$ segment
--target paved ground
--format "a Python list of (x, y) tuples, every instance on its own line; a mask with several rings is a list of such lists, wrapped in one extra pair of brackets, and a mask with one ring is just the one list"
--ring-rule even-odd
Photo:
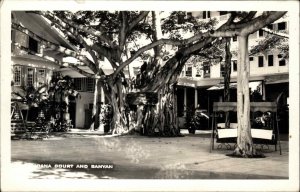
[[(219, 149), (209, 153), (210, 134), (206, 131), (198, 131), (198, 134), (194, 135), (185, 134), (185, 137), (165, 138), (160, 138), (136, 136), (128, 136), (114, 137), (104, 136), (96, 132), (78, 132), (70, 134), (57, 135), (46, 140), (12, 140), (12, 159), (13, 167), (20, 177), (33, 178), (96, 178), (139, 179), (287, 179), (289, 174), (288, 171), (288, 158), (289, 154), (288, 141), (282, 141), (282, 156), (278, 151), (274, 151), (274, 146), (270, 146), (270, 150), (263, 150), (266, 158), (248, 159), (227, 157), (226, 155), (232, 152), (231, 150)], [(56, 164), (73, 164), (73, 168), (53, 168)], [(112, 164), (114, 168), (109, 167), (100, 169), (100, 165), (109, 165)], [(74, 169), (75, 165), (81, 165), (83, 168)], [(91, 165), (99, 165), (92, 168)], [(84, 168), (85, 164), (89, 168)], [(36, 165), (43, 165), (43, 167)]]

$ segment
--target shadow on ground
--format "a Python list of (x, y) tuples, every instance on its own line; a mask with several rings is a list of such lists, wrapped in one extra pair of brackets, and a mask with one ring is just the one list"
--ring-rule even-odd
[[(284, 142), (283, 155), (280, 155), (271, 148), (265, 151), (266, 158), (252, 160), (246, 159), (231, 158), (226, 156), (231, 150), (220, 149), (209, 153), (209, 143), (210, 139), (205, 135), (193, 135), (184, 137), (170, 138), (153, 138), (137, 136), (117, 137), (106, 138), (93, 135), (88, 138), (84, 137), (74, 138), (64, 138), (58, 137), (47, 140), (16, 140), (12, 141), (12, 167), (14, 174), (24, 178), (37, 179), (59, 179), (63, 178), (68, 179), (288, 179), (288, 142)], [(88, 168), (53, 168), (55, 164), (73, 164), (74, 167), (78, 164), (87, 164)], [(98, 168), (91, 168), (91, 164), (112, 164), (114, 169)], [(38, 166), (37, 164), (45, 165), (50, 164), (52, 167)]]

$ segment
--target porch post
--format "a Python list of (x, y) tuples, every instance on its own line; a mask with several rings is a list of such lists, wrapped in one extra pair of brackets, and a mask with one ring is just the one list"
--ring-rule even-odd
[(196, 87), (195, 89), (195, 108), (197, 108), (198, 104), (198, 91)]
[(262, 100), (265, 101), (266, 99), (266, 92), (265, 85), (265, 81), (262, 81)]
[(184, 117), (186, 117), (187, 103), (187, 89), (188, 88), (184, 87)]

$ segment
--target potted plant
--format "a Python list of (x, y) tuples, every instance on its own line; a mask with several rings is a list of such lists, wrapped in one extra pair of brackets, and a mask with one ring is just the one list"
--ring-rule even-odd
[(195, 126), (194, 122), (195, 123), (193, 118), (194, 114), (194, 110), (191, 108), (186, 108), (186, 118), (185, 127), (188, 129), (189, 133), (194, 134), (195, 134)]
[(112, 108), (110, 104), (101, 104), (100, 117), (100, 124), (101, 122), (104, 126), (104, 132), (107, 133), (110, 131), (110, 124), (112, 120), (113, 117)]
[(52, 104), (52, 118), (54, 118), (56, 131), (68, 131), (71, 126), (71, 121), (69, 112), (69, 108), (70, 98), (72, 97), (76, 97), (80, 96), (78, 92), (74, 89), (74, 84), (72, 79), (68, 76), (64, 76), (60, 74), (59, 74), (55, 76), (54, 75), (50, 83), (49, 93), (51, 102)]

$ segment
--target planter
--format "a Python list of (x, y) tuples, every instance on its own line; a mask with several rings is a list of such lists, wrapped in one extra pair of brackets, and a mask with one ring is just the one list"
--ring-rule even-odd
[(104, 132), (107, 133), (110, 131), (110, 126), (108, 125), (104, 125)]
[(188, 129), (189, 133), (194, 134), (195, 134), (195, 131), (197, 130), (190, 128)]

